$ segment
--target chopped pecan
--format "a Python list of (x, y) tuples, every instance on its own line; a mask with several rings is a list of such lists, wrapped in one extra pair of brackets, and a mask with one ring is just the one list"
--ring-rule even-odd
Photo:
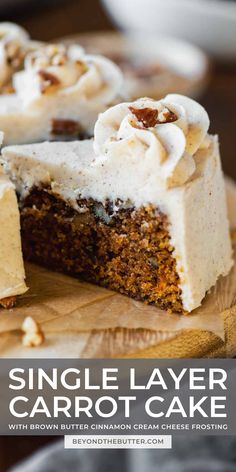
[(13, 69), (13, 71), (16, 71), (22, 68), (23, 63), (25, 55), (25, 52), (23, 47), (16, 41), (9, 41), (5, 43), (6, 60), (9, 67)]
[(163, 113), (164, 119), (162, 122), (163, 123), (169, 123), (177, 121), (178, 118), (176, 114), (168, 109), (167, 111)]
[(77, 65), (80, 69), (81, 74), (83, 74), (88, 71), (88, 67), (86, 63), (81, 60), (77, 60), (76, 63)]
[(60, 80), (54, 75), (53, 74), (43, 70), (40, 70), (39, 69), (38, 74), (42, 80), (40, 89), (42, 93), (44, 93), (51, 87), (60, 85)]
[(4, 298), (0, 300), (0, 305), (4, 308), (9, 309), (13, 308), (16, 302), (16, 296), (9, 296), (11, 297)]
[(133, 115), (137, 118), (138, 121), (142, 123), (145, 128), (153, 127), (157, 125), (158, 124), (168, 123), (173, 122), (177, 120), (177, 116), (172, 112), (169, 110), (163, 113), (161, 118), (159, 120), (159, 110), (148, 108), (137, 109), (131, 106), (129, 109)]
[(55, 50), (54, 53), (51, 54), (51, 57), (49, 52), (49, 59), (52, 65), (57, 66), (63, 66), (67, 63), (68, 59), (68, 57), (66, 51)]
[(22, 325), (22, 330), (24, 334), (22, 338), (22, 342), (24, 347), (37, 347), (41, 345), (44, 341), (45, 337), (40, 325), (31, 317), (29, 316), (27, 317), (26, 317)]
[(77, 121), (66, 119), (52, 119), (51, 124), (51, 133), (52, 135), (61, 136), (78, 136), (82, 131), (81, 125)]
[(129, 109), (132, 113), (132, 114), (136, 116), (137, 120), (142, 123), (144, 127), (148, 128), (150, 127), (154, 127), (157, 123), (158, 125), (158, 117), (159, 111), (155, 109), (147, 108), (137, 109), (131, 106)]

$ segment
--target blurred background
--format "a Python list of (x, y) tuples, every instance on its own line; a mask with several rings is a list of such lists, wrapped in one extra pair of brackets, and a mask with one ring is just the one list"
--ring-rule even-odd
[[(224, 170), (227, 174), (236, 179), (236, 154), (234, 141), (236, 134), (236, 1), (229, 0), (65, 0), (0, 0), (0, 21), (13, 21), (27, 29), (33, 39), (47, 41), (75, 35), (77, 40), (84, 44), (89, 51), (104, 52), (121, 66), (126, 76), (127, 95), (151, 95), (157, 97), (172, 91), (188, 94), (197, 98), (206, 108), (211, 118), (211, 131), (220, 135), (221, 150)], [(54, 442), (55, 438), (0, 437), (0, 472), (6, 472), (9, 468), (42, 446)], [(236, 469), (228, 467), (210, 469), (210, 464), (206, 471), (217, 470), (224, 472)], [(129, 37), (125, 39), (115, 31), (123, 31)], [(178, 472), (174, 465), (172, 471)], [(111, 467), (99, 470), (111, 470)], [(178, 470), (196, 470), (190, 468)]]
[[(0, 0), (0, 21), (13, 21), (19, 23), (28, 30), (33, 39), (48, 41), (57, 38), (91, 32), (111, 31), (119, 28), (129, 34), (142, 34), (141, 38), (146, 38), (151, 34), (152, 40), (149, 45), (140, 46), (140, 40), (137, 48), (142, 49), (142, 55), (148, 55), (156, 50), (156, 55), (162, 55), (162, 60), (176, 63), (183, 70), (187, 67), (187, 73), (192, 73), (193, 88), (199, 87), (198, 94), (194, 93), (207, 109), (211, 119), (211, 131), (220, 134), (224, 169), (227, 173), (236, 179), (236, 171), (234, 141), (236, 125), (236, 0), (164, 0), (89, 0)], [(117, 60), (127, 71), (129, 78), (132, 74), (127, 60), (119, 56), (119, 44), (110, 40), (109, 36), (102, 40), (100, 34), (98, 43), (102, 41), (102, 50), (108, 53), (114, 48)], [(143, 72), (150, 75), (159, 63), (154, 64), (149, 61), (147, 69), (138, 67), (138, 76), (144, 81)], [(160, 76), (158, 81), (158, 74), (154, 74), (154, 78), (150, 80), (150, 85), (154, 83), (167, 83), (171, 80), (170, 76), (165, 75)], [(203, 57), (199, 57), (199, 50), (191, 50), (191, 43), (202, 48), (209, 60), (207, 69)], [(89, 50), (96, 50), (97, 38), (93, 38), (92, 43), (85, 38), (85, 44), (89, 43)], [(180, 92), (185, 91), (178, 76), (172, 77), (172, 83), (176, 81)], [(178, 42), (169, 41), (171, 36), (178, 37)], [(135, 46), (136, 40), (131, 42)]]

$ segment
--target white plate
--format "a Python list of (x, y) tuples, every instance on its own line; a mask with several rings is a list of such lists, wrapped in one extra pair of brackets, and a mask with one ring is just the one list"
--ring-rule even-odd
[[(154, 64), (162, 66), (167, 69), (167, 73), (154, 75), (150, 81), (141, 80), (139, 77), (126, 75), (124, 69), (125, 81), (125, 88), (124, 93), (127, 97), (136, 98), (142, 96), (149, 96), (158, 99), (170, 92), (180, 93), (197, 98), (202, 91), (207, 83), (208, 73), (208, 60), (205, 54), (198, 48), (184, 41), (167, 37), (135, 35), (125, 35), (115, 32), (100, 32), (98, 33), (87, 33), (74, 36), (66, 40), (66, 42), (79, 42), (89, 53), (101, 53), (110, 57), (122, 56), (128, 62), (138, 62), (144, 68)], [(177, 76), (168, 75), (168, 70)]]
[(209, 53), (222, 59), (236, 59), (236, 2), (232, 0), (102, 0), (105, 6), (115, 22), (117, 24), (127, 32), (135, 31), (146, 33), (155, 33), (161, 35), (169, 35), (186, 39), (203, 48)]

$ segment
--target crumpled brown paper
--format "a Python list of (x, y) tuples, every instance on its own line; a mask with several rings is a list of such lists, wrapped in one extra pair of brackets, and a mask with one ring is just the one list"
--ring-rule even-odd
[[(38, 266), (27, 264), (27, 280), (30, 290), (18, 299), (17, 307), (9, 311), (5, 310), (0, 310), (0, 356), (5, 357), (101, 357), (126, 356), (133, 352), (137, 352), (168, 341), (177, 337), (183, 332), (191, 330), (213, 333), (218, 339), (224, 340), (224, 320), (221, 313), (235, 304), (236, 292), (236, 264), (228, 276), (224, 278), (220, 278), (216, 286), (205, 299), (202, 306), (189, 315), (183, 315), (169, 314), (152, 306), (148, 306), (127, 297), (64, 275), (52, 272)], [(45, 343), (39, 348), (24, 348), (21, 342), (21, 326), (25, 316), (31, 316), (41, 325), (46, 337)]]

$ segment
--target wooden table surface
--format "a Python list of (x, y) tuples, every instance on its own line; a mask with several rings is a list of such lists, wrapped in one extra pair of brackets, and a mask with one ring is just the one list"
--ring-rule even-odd
[(214, 65), (212, 71), (209, 85), (204, 95), (201, 99), (202, 104), (205, 106), (209, 114), (211, 122), (211, 132), (219, 134), (220, 139), (221, 153), (224, 171), (232, 177), (236, 179), (236, 151), (235, 147), (236, 133), (236, 63), (234, 67), (230, 67), (225, 65)]
[[(28, 29), (34, 39), (49, 40), (62, 36), (79, 33), (85, 31), (92, 31), (112, 28), (112, 24), (102, 9), (98, 0), (67, 0), (56, 5), (54, 1), (50, 1), (50, 7), (43, 6), (42, 11), (38, 6), (34, 8), (34, 12), (28, 8), (22, 10), (12, 11), (8, 12), (6, 16), (2, 15), (1, 20), (10, 20), (18, 22)], [(201, 100), (208, 111), (211, 119), (211, 132), (220, 134), (221, 149), (224, 171), (236, 179), (236, 152), (235, 148), (236, 130), (236, 63), (235, 66), (217, 65), (213, 65), (209, 86)], [(8, 468), (44, 445), (55, 440), (57, 438), (41, 437), (0, 437), (0, 472), (6, 472)]]

